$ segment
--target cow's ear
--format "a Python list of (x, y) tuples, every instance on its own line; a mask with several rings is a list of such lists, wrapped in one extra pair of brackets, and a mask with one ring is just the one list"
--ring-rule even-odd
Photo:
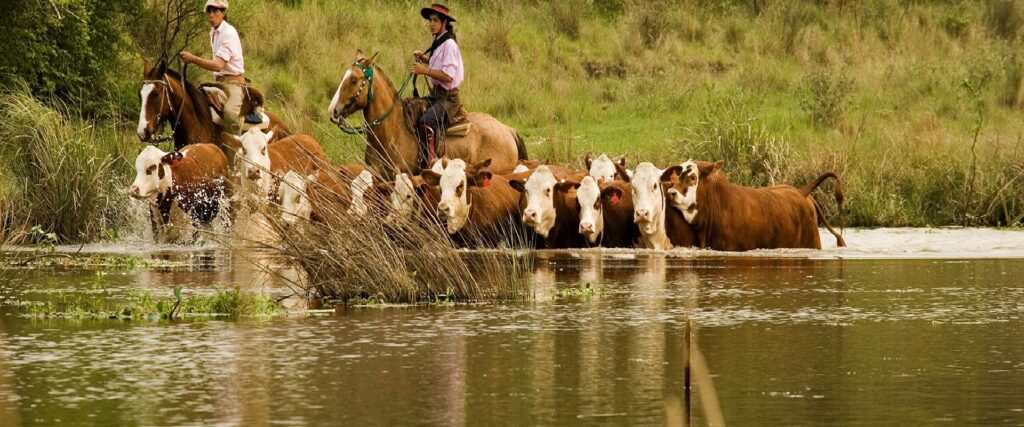
[(680, 175), (682, 171), (681, 165), (676, 165), (665, 169), (660, 178), (661, 181), (672, 181), (674, 176)]
[(265, 133), (264, 134), (265, 140), (269, 143), (274, 137), (276, 128), (273, 129)]
[(183, 157), (182, 153), (176, 151), (169, 153), (165, 154), (161, 159), (161, 163), (170, 165), (175, 166), (180, 162)]
[(627, 155), (625, 154), (623, 154), (616, 163), (622, 167), (624, 168), (626, 167), (627, 159)]
[(588, 151), (585, 155), (584, 161), (586, 170), (589, 171), (591, 168), (593, 160), (593, 156), (592, 152)]
[(512, 188), (521, 193), (525, 193), (525, 184), (523, 180), (519, 179), (514, 179), (509, 181), (509, 184)]
[(440, 181), (441, 175), (431, 170), (422, 171), (421, 176), (425, 182), (429, 185), (434, 186), (440, 185)]
[(717, 170), (721, 169), (724, 162), (722, 159), (712, 164), (704, 164), (699, 166), (700, 176), (704, 177), (708, 176)]
[(381, 198), (385, 198), (390, 197), (391, 191), (392, 193), (393, 186), (386, 182), (376, 182), (375, 180), (374, 187), (374, 192), (380, 196)]
[(340, 167), (336, 169), (336, 170), (339, 176), (339, 179), (344, 182), (350, 182), (353, 178), (349, 173), (348, 169), (347, 169), (343, 167)]
[(721, 170), (724, 164), (724, 160), (718, 160), (713, 166), (712, 172), (713, 171)]
[(475, 175), (471, 175), (467, 174), (467, 181), (469, 185), (473, 186), (486, 187), (490, 186), (493, 175), (490, 171), (478, 171)]
[(556, 191), (563, 192), (567, 192), (580, 186), (580, 182), (568, 180), (564, 180), (554, 185), (556, 190)]
[(602, 198), (612, 205), (617, 205), (622, 198), (623, 192), (619, 188), (611, 186), (603, 188), (601, 192)]
[(482, 161), (476, 164), (474, 164), (472, 170), (477, 171), (479, 171), (487, 169), (491, 164), (492, 160), (493, 159), (489, 158), (487, 159)]
[(450, 160), (448, 156), (446, 155), (441, 158), (441, 162), (442, 168), (444, 168), (446, 169), (448, 165)]
[(616, 170), (616, 176), (621, 180), (625, 182), (631, 182), (631, 179), (623, 164), (618, 163), (613, 163)]

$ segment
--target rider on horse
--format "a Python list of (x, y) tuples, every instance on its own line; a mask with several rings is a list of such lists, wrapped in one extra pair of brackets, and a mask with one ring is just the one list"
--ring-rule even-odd
[(183, 62), (195, 64), (207, 70), (212, 71), (217, 82), (222, 84), (227, 95), (227, 99), (224, 103), (222, 120), (224, 129), (233, 134), (240, 133), (239, 117), (244, 95), (244, 87), (246, 80), (243, 75), (244, 71), (244, 63), (241, 43), (238, 32), (226, 19), (228, 0), (207, 0), (205, 6), (206, 13), (212, 28), (210, 32), (211, 49), (213, 56), (212, 61), (200, 58), (186, 51), (179, 53)]
[(421, 158), (431, 163), (437, 153), (436, 141), (443, 140), (445, 130), (452, 120), (457, 117), (460, 110), (459, 87), (463, 81), (464, 71), (463, 62), (452, 24), (457, 21), (451, 16), (448, 8), (440, 4), (433, 4), (429, 7), (423, 8), (420, 13), (423, 18), (429, 20), (429, 27), (434, 39), (431, 46), (425, 52), (417, 51), (413, 53), (416, 63), (409, 69), (412, 73), (427, 76), (432, 84), (429, 99), (429, 109), (421, 116), (416, 131), (421, 144)]

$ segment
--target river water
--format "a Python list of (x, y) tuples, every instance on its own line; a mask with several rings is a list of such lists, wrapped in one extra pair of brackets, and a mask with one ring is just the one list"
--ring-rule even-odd
[[(701, 353), (707, 369), (694, 366), (693, 384), (689, 419), (701, 426), (717, 411), (731, 425), (1024, 425), (1024, 232), (981, 229), (848, 230), (849, 248), (827, 248), (821, 251), (762, 251), (738, 255), (693, 251), (575, 251), (537, 253), (532, 277), (536, 298), (524, 303), (405, 307), (348, 307), (326, 315), (298, 315), (265, 319), (194, 319), (183, 321), (30, 319), (0, 315), (0, 425), (462, 425), (655, 425), (684, 423), (687, 418), (685, 383), (687, 354)], [(195, 293), (223, 286), (241, 286), (279, 296), (290, 292), (284, 281), (249, 267), (248, 255), (208, 246), (194, 249), (123, 244), (82, 247), (83, 252), (132, 253), (162, 263), (99, 272), (86, 268), (17, 271), (0, 284), (8, 299), (39, 300), (58, 292), (108, 292), (115, 294), (141, 289), (163, 294), (178, 284)], [(596, 293), (573, 297), (563, 290), (589, 285)]]

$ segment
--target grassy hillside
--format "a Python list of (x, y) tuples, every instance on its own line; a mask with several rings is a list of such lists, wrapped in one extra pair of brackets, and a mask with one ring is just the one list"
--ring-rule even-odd
[[(519, 129), (526, 138), (531, 157), (578, 164), (584, 152), (628, 154), (631, 162), (652, 161), (663, 167), (690, 158), (724, 160), (732, 180), (749, 185), (803, 184), (828, 169), (842, 173), (847, 185), (847, 224), (865, 226), (1012, 225), (1024, 222), (1024, 88), (1022, 84), (1024, 0), (898, 2), (890, 1), (690, 1), (570, 0), (557, 2), (468, 0), (448, 2), (458, 21), (456, 28), (467, 72), (461, 95), (469, 110), (486, 112)], [(229, 19), (242, 31), (248, 76), (267, 94), (271, 107), (301, 131), (314, 134), (337, 161), (361, 160), (363, 140), (340, 133), (326, 120), (326, 105), (357, 50), (381, 53), (377, 63), (395, 82), (403, 82), (413, 52), (429, 46), (429, 31), (418, 13), (420, 2), (374, 1), (282, 0), (232, 3)], [(123, 123), (100, 123), (99, 128), (123, 127), (124, 139), (101, 131), (97, 145), (112, 145), (91, 156), (123, 152), (133, 132)], [(0, 188), (26, 188), (24, 168), (5, 159), (0, 169)], [(131, 155), (116, 157), (107, 185), (120, 190), (133, 160)], [(198, 38), (196, 54), (210, 55), (204, 37)], [(136, 68), (126, 68), (124, 79), (139, 79)], [(138, 111), (120, 111), (130, 126)], [(0, 135), (0, 153), (4, 143), (18, 135)]]
[[(1022, 136), (1021, 35), (1024, 8), (1020, 2), (815, 2), (738, 2), (724, 7), (717, 2), (642, 2), (598, 0), (557, 2), (454, 1), (451, 5), (468, 74), (461, 95), (470, 110), (485, 111), (520, 129), (526, 135), (532, 157), (575, 163), (585, 151), (629, 154), (631, 159), (665, 164), (688, 158), (725, 159), (734, 180), (756, 185), (780, 182), (803, 183), (827, 168), (842, 171), (847, 179), (852, 223), (863, 225), (917, 225), (963, 223), (1005, 224), (1020, 221), (1024, 211), (1024, 146)], [(377, 62), (398, 83), (410, 64), (410, 52), (428, 46), (429, 34), (414, 2), (371, 2), (289, 1), (245, 5), (230, 16), (243, 31), (249, 73), (292, 122), (323, 139), (339, 157), (357, 158), (361, 140), (341, 135), (327, 123), (324, 109), (357, 48), (381, 54)]]

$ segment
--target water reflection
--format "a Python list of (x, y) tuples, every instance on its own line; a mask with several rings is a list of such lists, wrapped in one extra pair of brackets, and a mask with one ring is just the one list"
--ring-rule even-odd
[[(582, 251), (571, 253), (538, 253), (530, 276), (538, 297), (527, 303), (445, 307), (347, 308), (334, 316), (230, 321), (154, 322), (23, 320), (4, 316), (0, 325), (0, 418), (0, 424), (53, 424), (59, 420), (84, 420), (98, 424), (178, 425), (199, 423), (264, 424), (605, 424), (656, 425), (681, 422), (685, 413), (683, 391), (687, 317), (692, 319), (727, 421), (739, 425), (849, 424), (898, 425), (951, 421), (957, 424), (1024, 424), (1024, 290), (1016, 279), (1024, 272), (1024, 260), (927, 260), (853, 261), (783, 258), (691, 257), (642, 252)], [(187, 265), (130, 270), (112, 277), (122, 288), (159, 288), (183, 281), (200, 290), (217, 285), (260, 286), (283, 292), (280, 280), (240, 268), (244, 260), (236, 254), (215, 252), (191, 254)], [(66, 272), (56, 276), (29, 278), (27, 286), (74, 288), (86, 280)], [(602, 291), (593, 296), (563, 297), (555, 291), (588, 284)], [(700, 407), (694, 405), (694, 425), (704, 420)], [(695, 389), (695, 404), (705, 390)]]

